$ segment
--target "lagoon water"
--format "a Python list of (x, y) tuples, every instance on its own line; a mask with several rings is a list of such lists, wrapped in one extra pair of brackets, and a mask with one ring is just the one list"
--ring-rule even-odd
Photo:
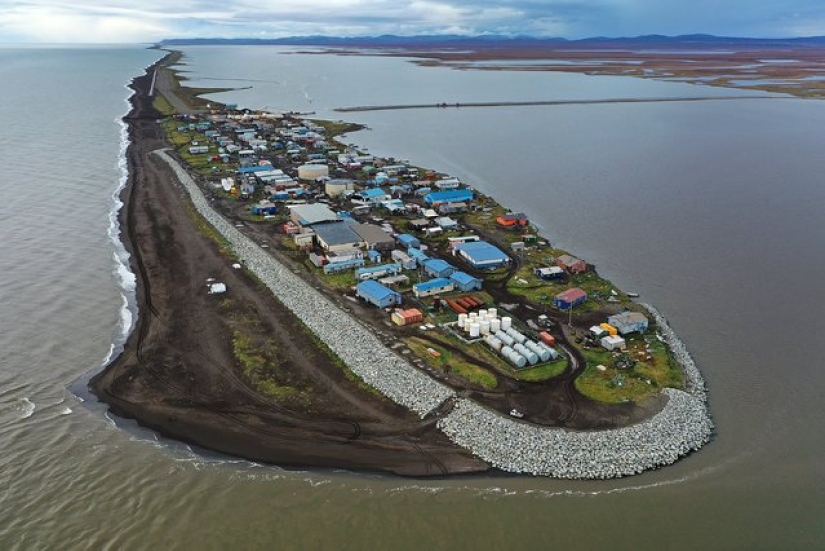
[[(86, 548), (263, 549), (536, 549), (554, 547), (634, 549), (809, 549), (825, 547), (825, 484), (822, 392), (825, 387), (819, 326), (825, 299), (825, 156), (821, 155), (825, 102), (789, 99), (350, 113), (345, 118), (371, 127), (347, 138), (372, 151), (454, 174), (513, 208), (526, 211), (550, 240), (583, 256), (624, 289), (637, 291), (663, 311), (688, 345), (707, 380), (718, 434), (706, 448), (667, 469), (610, 482), (574, 482), (522, 477), (481, 477), (417, 481), (342, 472), (291, 472), (195, 452), (124, 423), (117, 427), (82, 389), (84, 375), (99, 368), (131, 320), (124, 310), (130, 280), (119, 265), (120, 250), (109, 236), (115, 192), (121, 182), (122, 127), (115, 120), (125, 113), (126, 83), (160, 55), (144, 48), (2, 48), (0, 54), (3, 100), (0, 106), (0, 275), (0, 549)], [(244, 106), (309, 111), (337, 119), (334, 107), (376, 104), (636, 97), (741, 95), (739, 91), (617, 77), (421, 68), (399, 58), (287, 55), (284, 48), (185, 48), (194, 85), (253, 87), (215, 96)]]

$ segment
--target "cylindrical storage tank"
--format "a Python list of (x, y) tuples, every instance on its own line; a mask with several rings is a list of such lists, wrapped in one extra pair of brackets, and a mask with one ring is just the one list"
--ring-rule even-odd
[(518, 368), (522, 368), (526, 366), (527, 361), (525, 357), (520, 354), (516, 352), (511, 350), (511, 352), (507, 355), (505, 357)]
[(512, 318), (507, 316), (501, 318), (501, 324), (502, 330), (506, 331), (512, 327)]
[(329, 177), (329, 167), (325, 164), (306, 164), (298, 167), (298, 175), (299, 179), (315, 181), (320, 178)]
[(514, 344), (514, 340), (510, 336), (505, 333), (501, 331), (499, 331), (495, 333), (496, 338), (503, 342), (504, 344), (508, 346), (512, 346)]
[(559, 352), (555, 349), (551, 347), (542, 344), (541, 346), (549, 353), (551, 359), (555, 360), (556, 359), (560, 356)]
[(485, 309), (480, 309), (479, 311), (478, 309), (478, 314), (480, 317), (488, 315), (487, 314), (487, 310)]
[(489, 335), (490, 333), (490, 323), (487, 321), (481, 321), (479, 325), (480, 325), (480, 331), (482, 335)]
[(470, 323), (469, 335), (471, 338), (475, 338), (479, 337), (480, 333), (480, 326), (478, 323), (472, 322), (474, 323)]
[(497, 309), (495, 308), (490, 308), (487, 310), (488, 316), (489, 316), (494, 319), (497, 318)]
[(325, 185), (325, 191), (326, 195), (332, 198), (341, 196), (345, 191), (354, 189), (354, 184), (352, 180), (342, 179), (334, 179), (326, 182)]
[(487, 335), (484, 340), (487, 344), (492, 348), (497, 351), (501, 350), (503, 345), (501, 341), (492, 335)]
[(468, 318), (467, 314), (459, 314), (458, 317), (458, 327), (463, 329)]
[(499, 332), (501, 328), (501, 320), (496, 318), (493, 318), (490, 322), (491, 332), (495, 333)]
[(516, 342), (522, 343), (527, 340), (525, 336), (523, 334), (516, 330), (512, 328), (510, 328), (505, 331), (508, 335), (512, 337)]
[(537, 355), (542, 362), (546, 362), (550, 360), (551, 356), (549, 352), (544, 348), (537, 344), (532, 341), (528, 340), (524, 345)]
[(469, 318), (472, 322), (473, 321), (477, 320), (478, 316), (478, 313), (476, 312), (472, 312), (469, 314)]
[(531, 351), (523, 345), (519, 344), (515, 344), (513, 348), (517, 352), (526, 358), (526, 359), (532, 366), (538, 363), (539, 359), (538, 355)]

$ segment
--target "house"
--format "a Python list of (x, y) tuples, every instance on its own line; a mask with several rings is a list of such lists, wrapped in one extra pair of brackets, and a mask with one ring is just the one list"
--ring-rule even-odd
[(413, 285), (413, 293), (418, 298), (432, 296), (452, 291), (454, 288), (453, 282), (445, 278), (437, 278), (431, 280)]
[(334, 274), (346, 272), (364, 266), (364, 259), (354, 257), (338, 262), (329, 262), (323, 265), (323, 270), (325, 274)]
[(413, 247), (409, 247), (407, 251), (408, 255), (419, 264), (422, 264), (424, 261), (429, 260), (430, 257), (425, 254), (421, 249)]
[(556, 295), (553, 299), (553, 305), (562, 310), (567, 310), (583, 303), (587, 300), (587, 296), (586, 292), (579, 288), (572, 288)]
[(449, 278), (453, 283), (456, 290), (463, 292), (468, 292), (482, 289), (482, 282), (481, 280), (461, 271), (456, 271), (450, 274)]
[(608, 323), (617, 329), (620, 334), (624, 335), (635, 332), (644, 333), (648, 328), (649, 323), (647, 317), (640, 313), (636, 312), (622, 312), (608, 317)]
[(393, 275), (397, 275), (401, 273), (401, 265), (393, 263), (394, 264), (387, 264), (376, 266), (360, 268), (355, 271), (355, 278), (360, 281), (371, 280), (377, 280), (381, 278)]
[(416, 260), (412, 258), (407, 254), (400, 250), (393, 250), (391, 253), (392, 260), (400, 264), (403, 269), (412, 270), (416, 269), (417, 265)]
[(529, 221), (525, 213), (510, 213), (497, 217), (496, 221), (500, 226), (507, 227), (523, 227), (528, 225)]
[(573, 274), (581, 273), (587, 270), (587, 265), (584, 261), (570, 255), (566, 254), (558, 257), (556, 261), (557, 262), (557, 266)]
[(456, 213), (463, 213), (469, 210), (468, 204), (465, 202), (452, 202), (448, 203), (443, 203), (439, 204), (437, 208), (437, 212), (442, 215), (446, 215)]
[(194, 145), (188, 148), (189, 153), (192, 155), (203, 154), (208, 153), (210, 147), (206, 146)]
[(459, 188), (461, 184), (460, 179), (453, 177), (451, 178), (445, 178), (434, 182), (434, 186), (440, 190), (454, 190)]
[(385, 308), (401, 304), (402, 298), (399, 293), (375, 281), (369, 280), (356, 284), (356, 296), (377, 307), (381, 308)]
[(619, 350), (624, 350), (626, 347), (626, 343), (624, 338), (617, 336), (609, 335), (601, 338), (599, 342), (606, 349), (610, 351)]
[(369, 224), (358, 224), (353, 226), (353, 230), (361, 237), (367, 248), (379, 251), (389, 251), (395, 248), (395, 241), (393, 237), (383, 229), (375, 225)]
[(421, 244), (420, 240), (414, 236), (410, 234), (400, 234), (396, 236), (397, 243), (405, 249), (409, 249), (410, 247), (419, 248)]
[(319, 246), (326, 251), (333, 252), (340, 252), (362, 247), (364, 244), (362, 239), (352, 228), (351, 224), (343, 222), (333, 223), (320, 224), (313, 226)]
[(378, 279), (379, 283), (391, 288), (394, 288), (399, 286), (406, 285), (410, 282), (409, 277), (403, 274), (394, 275), (388, 276)]
[(457, 230), (459, 225), (457, 221), (449, 217), (441, 217), (436, 220), (436, 223), (442, 230), (447, 231)]
[(457, 269), (445, 261), (440, 259), (429, 259), (422, 262), (424, 272), (431, 277), (438, 278), (447, 278)]
[(536, 276), (544, 280), (551, 280), (563, 278), (565, 273), (563, 269), (557, 266), (552, 267), (548, 267), (536, 268), (534, 272)]
[(327, 222), (339, 222), (339, 216), (324, 204), (317, 203), (315, 204), (310, 204), (294, 205), (289, 207), (290, 211), (290, 218), (293, 222), (302, 226), (310, 226)]
[(509, 264), (510, 259), (506, 254), (496, 247), (484, 241), (475, 241), (458, 244), (453, 249), (453, 254), (461, 256), (471, 265), (477, 269), (494, 269)]
[(419, 219), (408, 222), (408, 226), (411, 230), (416, 231), (423, 231), (430, 226), (430, 221), (426, 219)]
[(474, 201), (474, 191), (467, 189), (457, 189), (453, 190), (449, 190), (432, 192), (424, 196), (425, 203), (429, 205), (436, 205), (442, 203), (469, 202)]
[(372, 189), (367, 189), (357, 192), (351, 196), (351, 200), (356, 203), (376, 205), (384, 201), (387, 201), (393, 198), (381, 188), (370, 188)]

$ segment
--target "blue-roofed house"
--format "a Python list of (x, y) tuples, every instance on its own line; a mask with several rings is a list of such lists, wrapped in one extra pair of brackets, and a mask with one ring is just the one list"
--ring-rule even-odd
[(386, 191), (381, 188), (373, 188), (360, 191), (352, 195), (351, 199), (353, 202), (365, 204), (377, 204), (391, 199), (391, 197)]
[(474, 198), (474, 191), (467, 189), (459, 189), (455, 190), (450, 190), (434, 192), (428, 194), (424, 196), (424, 201), (429, 205), (435, 205), (441, 203), (464, 202), (471, 202)]
[(413, 293), (417, 298), (421, 298), (436, 295), (454, 290), (454, 286), (453, 282), (445, 278), (437, 278), (425, 282), (419, 283), (413, 285)]
[(509, 264), (510, 259), (508, 255), (496, 247), (484, 241), (476, 241), (458, 244), (453, 249), (453, 253), (460, 256), (476, 269), (494, 269)]
[(456, 271), (449, 275), (449, 279), (453, 282), (455, 289), (464, 292), (476, 291), (482, 289), (482, 282), (481, 280), (461, 271)]
[(415, 247), (411, 247), (407, 249), (407, 254), (419, 264), (421, 264), (426, 261), (430, 259), (430, 257), (424, 253), (421, 249)]
[(401, 304), (402, 300), (402, 296), (397, 292), (375, 281), (369, 280), (356, 284), (356, 296), (377, 307), (381, 308), (385, 308)]
[(440, 259), (429, 259), (422, 262), (424, 272), (431, 277), (438, 278), (447, 278), (457, 269), (445, 261)]
[(421, 244), (420, 240), (414, 236), (410, 234), (400, 234), (396, 236), (396, 240), (402, 248), (409, 249), (410, 247), (419, 248)]

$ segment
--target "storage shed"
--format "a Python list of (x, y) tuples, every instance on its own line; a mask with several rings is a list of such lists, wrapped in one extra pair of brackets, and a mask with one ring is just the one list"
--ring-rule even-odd
[(624, 350), (626, 347), (626, 343), (624, 338), (617, 336), (609, 335), (601, 338), (600, 343), (604, 348), (611, 351), (616, 350)]
[(506, 253), (494, 246), (484, 241), (476, 241), (458, 244), (453, 249), (454, 253), (462, 257), (476, 269), (494, 269), (508, 264), (510, 260)]
[(384, 308), (401, 304), (402, 298), (399, 293), (375, 281), (369, 280), (356, 284), (356, 296), (377, 307)]
[(420, 298), (437, 295), (443, 293), (449, 292), (454, 290), (454, 285), (449, 279), (441, 278), (437, 278), (429, 281), (420, 283), (413, 285), (413, 292), (416, 297)]
[(482, 289), (482, 282), (481, 280), (461, 271), (456, 271), (450, 274), (449, 279), (454, 283), (455, 289), (464, 292), (474, 291)]
[(620, 334), (624, 335), (635, 332), (645, 332), (648, 328), (649, 322), (646, 316), (637, 312), (622, 312), (608, 317), (608, 323), (617, 329)]
[(556, 295), (553, 299), (553, 305), (562, 310), (566, 310), (581, 304), (587, 300), (587, 296), (586, 292), (579, 288), (572, 288)]
[(364, 281), (369, 279), (376, 280), (387, 276), (396, 275), (401, 273), (401, 268), (400, 264), (387, 264), (376, 266), (366, 267), (360, 268), (355, 271), (355, 277), (360, 281)]

